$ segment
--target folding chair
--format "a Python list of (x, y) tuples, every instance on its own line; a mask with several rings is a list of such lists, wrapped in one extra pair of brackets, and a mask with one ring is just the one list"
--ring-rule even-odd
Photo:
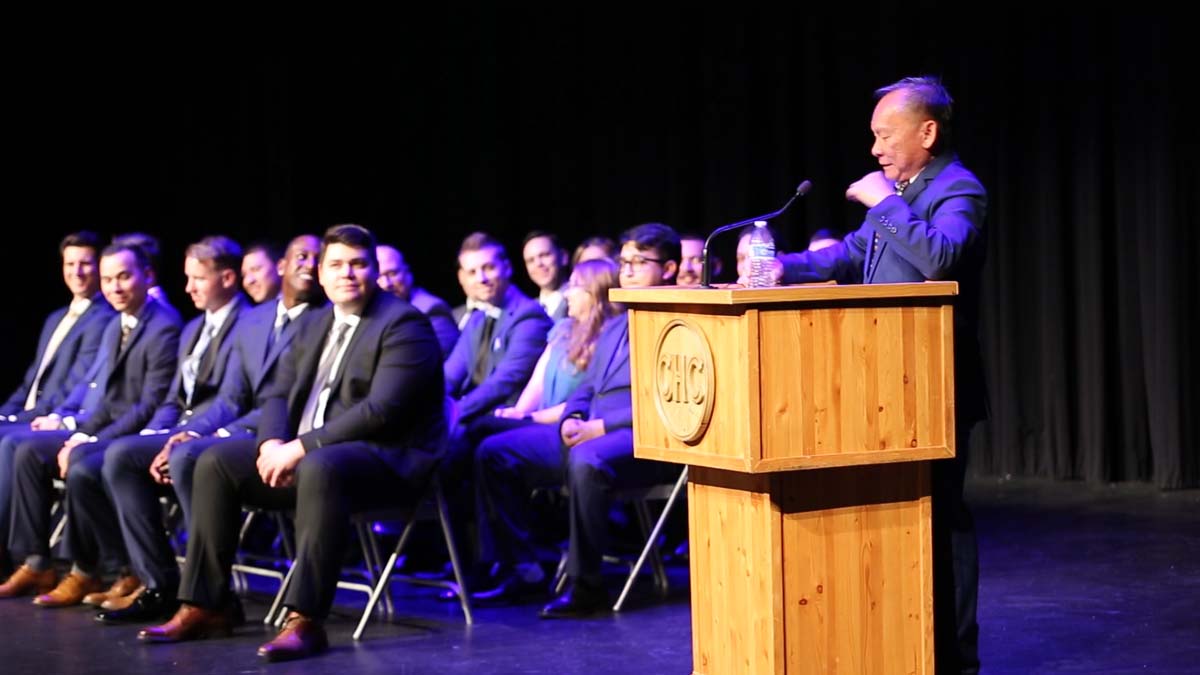
[[(353, 635), (354, 640), (360, 639), (371, 616), (375, 611), (380, 599), (384, 599), (384, 611), (390, 619), (395, 612), (388, 591), (392, 581), (401, 581), (409, 584), (444, 588), (452, 591), (458, 596), (467, 624), (472, 625), (473, 619), (461, 564), (451, 527), (451, 520), (436, 465), (425, 493), (413, 506), (382, 509), (356, 514), (352, 519), (362, 546), (369, 584), (345, 580), (338, 581), (338, 588), (366, 593), (369, 599)], [(454, 576), (454, 581), (397, 574), (395, 570), (398, 559), (404, 552), (416, 523), (435, 519), (439, 521), (449, 556)], [(394, 521), (406, 523), (387, 561), (383, 563), (374, 529), (376, 523)], [(294, 564), (286, 575), (264, 622), (269, 623), (283, 621), (282, 599), (291, 580)], [(445, 405), (447, 430), (453, 429), (457, 419), (457, 405), (447, 396)], [(448, 438), (442, 438), (443, 447)]]
[[(604, 562), (629, 564), (630, 568), (624, 587), (613, 607), (614, 613), (621, 610), (631, 589), (646, 561), (650, 559), (655, 585), (660, 596), (666, 596), (669, 588), (668, 578), (657, 543), (658, 538), (680, 494), (687, 482), (687, 469), (685, 465), (674, 484), (664, 483), (642, 488), (631, 488), (617, 491), (615, 499), (633, 504), (641, 534), (646, 540), (637, 561), (629, 562), (613, 556), (605, 555)], [(566, 567), (568, 554), (564, 550), (555, 573), (554, 589), (556, 593), (561, 593), (566, 582)], [(656, 520), (650, 516), (649, 502), (666, 500), (666, 503)]]

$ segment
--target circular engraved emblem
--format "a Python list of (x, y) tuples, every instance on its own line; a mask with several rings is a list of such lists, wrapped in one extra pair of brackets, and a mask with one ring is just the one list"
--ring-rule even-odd
[(708, 342), (700, 330), (686, 320), (674, 319), (660, 331), (655, 354), (655, 403), (659, 416), (669, 433), (681, 441), (689, 443), (699, 440), (705, 434), (711, 418), (715, 395), (713, 358)]

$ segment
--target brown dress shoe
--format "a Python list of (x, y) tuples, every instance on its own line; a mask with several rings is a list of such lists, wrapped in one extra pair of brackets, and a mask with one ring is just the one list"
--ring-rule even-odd
[(111, 597), (103, 601), (99, 606), (101, 609), (112, 611), (125, 609), (134, 603), (137, 599), (146, 589), (145, 585), (140, 585), (130, 593), (126, 595), (117, 597)]
[(165, 643), (203, 639), (211, 637), (227, 637), (231, 635), (234, 622), (233, 610), (211, 610), (188, 604), (181, 604), (173, 617), (165, 624), (146, 628), (139, 632), (138, 637), (141, 641)]
[(54, 569), (49, 569), (42, 571), (36, 571), (26, 565), (22, 565), (4, 584), (0, 585), (0, 598), (10, 598), (34, 594), (48, 593), (54, 587), (57, 581), (57, 576)]
[(34, 604), (47, 608), (56, 608), (79, 605), (87, 594), (99, 591), (101, 587), (101, 581), (95, 577), (88, 577), (75, 573), (71, 573), (58, 584), (52, 591), (38, 596), (33, 600)]
[(297, 612), (291, 611), (288, 615), (280, 632), (273, 640), (261, 646), (258, 650), (258, 655), (270, 662), (284, 661), (304, 658), (324, 652), (328, 647), (328, 641), (323, 625)]
[(107, 600), (117, 598), (122, 598), (134, 592), (137, 588), (141, 586), (140, 580), (135, 576), (131, 575), (119, 576), (116, 581), (105, 591), (87, 594), (82, 600), (83, 604), (94, 606), (100, 606)]

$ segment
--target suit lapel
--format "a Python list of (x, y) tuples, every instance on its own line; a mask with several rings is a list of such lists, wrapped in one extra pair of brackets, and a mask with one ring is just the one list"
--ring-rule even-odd
[(236, 304), (231, 310), (218, 332), (213, 337), (201, 361), (197, 376), (197, 382), (210, 380), (221, 352), (225, 347), (225, 339), (237, 322), (242, 308), (240, 295), (233, 300)]

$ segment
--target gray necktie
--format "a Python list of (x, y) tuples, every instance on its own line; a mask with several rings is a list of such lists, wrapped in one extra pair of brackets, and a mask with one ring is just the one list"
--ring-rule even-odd
[(190, 404), (194, 393), (198, 373), (206, 351), (211, 343), (215, 330), (215, 326), (206, 320), (203, 326), (198, 340), (193, 349), (183, 363), (182, 374), (183, 385), (185, 394), (185, 401)]
[(319, 364), (310, 393), (300, 419), (297, 435), (306, 433), (317, 427), (316, 419), (321, 393), (328, 388), (331, 370), (344, 341), (347, 332), (350, 326), (345, 322), (339, 322), (334, 328), (334, 334), (328, 342), (329, 346)]

